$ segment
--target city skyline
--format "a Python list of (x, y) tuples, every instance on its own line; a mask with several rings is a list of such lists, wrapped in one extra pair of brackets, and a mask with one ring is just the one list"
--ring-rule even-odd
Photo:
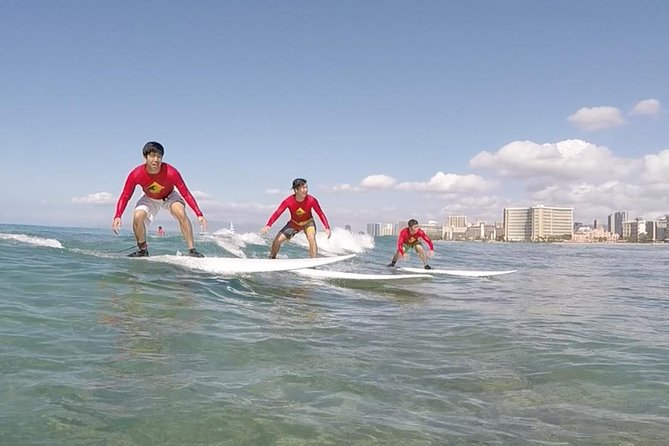
[[(638, 240), (640, 233), (645, 233), (647, 228), (656, 235), (659, 226), (662, 240), (669, 220), (669, 213), (650, 219), (645, 219), (638, 217), (630, 217), (628, 211), (617, 211), (608, 215), (606, 226), (597, 218), (590, 222), (576, 222), (573, 217), (574, 209), (540, 205), (526, 208), (505, 208), (503, 222), (469, 221), (466, 216), (448, 216), (444, 222), (430, 221), (421, 224), (422, 229), (428, 228), (435, 235), (438, 231), (441, 238), (452, 240), (459, 237), (472, 238), (495, 238), (497, 229), (503, 231), (503, 241), (519, 241), (558, 235), (570, 234), (575, 241), (577, 233), (583, 236), (583, 231), (596, 232), (602, 239), (613, 240), (606, 234), (616, 234), (615, 240), (631, 239)], [(373, 236), (395, 235), (406, 225), (402, 220), (396, 223), (378, 222), (370, 222), (366, 224), (366, 233)], [(543, 228), (547, 223), (541, 223), (548, 217), (548, 226)], [(584, 240), (589, 237), (579, 237)]]

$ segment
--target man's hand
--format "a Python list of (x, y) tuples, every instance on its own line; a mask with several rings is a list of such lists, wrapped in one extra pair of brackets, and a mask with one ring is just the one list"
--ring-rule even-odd
[(203, 232), (206, 232), (207, 228), (207, 221), (205, 217), (203, 216), (199, 216), (198, 219), (199, 222)]
[(112, 231), (116, 234), (118, 234), (120, 230), (121, 226), (121, 218), (114, 218), (112, 224)]
[(265, 226), (261, 228), (260, 231), (261, 234), (264, 234), (268, 232), (270, 228), (270, 226)]
[(327, 233), (327, 236), (328, 240), (331, 236), (331, 231), (328, 227), (328, 229), (325, 229), (326, 235)]

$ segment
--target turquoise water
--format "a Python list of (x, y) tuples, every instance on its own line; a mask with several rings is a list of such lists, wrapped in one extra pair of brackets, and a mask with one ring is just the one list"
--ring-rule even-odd
[[(127, 259), (118, 251), (133, 246), (132, 236), (115, 237), (105, 230), (0, 225), (0, 445), (439, 445), (443, 444), (612, 445), (664, 445), (669, 432), (669, 274), (669, 246), (437, 243), (433, 266), (451, 269), (517, 269), (518, 273), (489, 279), (436, 278), (427, 283), (386, 285), (321, 282), (287, 272), (238, 276), (219, 276), (143, 259)], [(350, 271), (388, 273), (385, 267), (394, 249), (394, 239), (362, 237), (339, 230), (323, 246), (332, 253), (358, 252), (357, 258), (328, 268)], [(223, 232), (198, 236), (198, 248), (209, 256), (267, 256), (267, 241), (255, 235)], [(152, 256), (185, 250), (179, 235), (149, 240)], [(306, 257), (306, 251), (299, 239), (281, 249), (286, 257)], [(419, 266), (415, 255), (406, 264)]]

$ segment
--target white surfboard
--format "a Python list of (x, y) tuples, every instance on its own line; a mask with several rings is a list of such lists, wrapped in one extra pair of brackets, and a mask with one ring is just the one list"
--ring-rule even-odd
[(516, 270), (490, 271), (480, 270), (482, 271), (470, 270), (450, 270), (434, 269), (426, 270), (422, 268), (405, 267), (401, 267), (400, 270), (412, 273), (424, 273), (440, 275), (446, 275), (462, 277), (489, 277), (510, 274), (516, 272)]
[(295, 259), (277, 259), (233, 258), (210, 257), (198, 258), (187, 256), (166, 255), (147, 257), (145, 259), (166, 263), (201, 271), (218, 274), (234, 274), (285, 271), (304, 268), (308, 268), (325, 265), (349, 259), (355, 256), (355, 254), (341, 256)]
[(314, 278), (325, 279), (353, 280), (366, 281), (414, 281), (434, 278), (428, 274), (374, 274), (358, 273), (328, 270), (306, 269), (300, 269), (292, 271), (303, 276)]

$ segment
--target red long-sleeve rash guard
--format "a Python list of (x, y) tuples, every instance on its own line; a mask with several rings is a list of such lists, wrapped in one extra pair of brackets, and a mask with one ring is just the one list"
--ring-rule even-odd
[(398, 237), (397, 248), (400, 254), (404, 255), (403, 244), (412, 244), (416, 242), (420, 238), (426, 241), (431, 251), (434, 249), (432, 240), (427, 236), (423, 230), (419, 229), (417, 231), (415, 234), (411, 234), (408, 227), (401, 230)]
[(316, 198), (312, 197), (311, 195), (307, 195), (303, 201), (297, 201), (295, 195), (291, 195), (282, 201), (282, 202), (277, 209), (270, 217), (266, 225), (267, 226), (271, 226), (280, 216), (286, 209), (290, 209), (291, 222), (301, 227), (304, 223), (313, 218), (312, 214), (312, 210), (317, 214), (326, 229), (330, 229), (329, 223)]
[(115, 218), (120, 218), (134, 192), (135, 187), (139, 185), (147, 196), (154, 199), (163, 199), (169, 195), (176, 187), (186, 202), (198, 217), (203, 215), (195, 199), (190, 192), (177, 169), (167, 163), (162, 163), (160, 170), (157, 174), (149, 174), (146, 170), (146, 165), (142, 164), (131, 171), (127, 178), (122, 192), (117, 203)]

